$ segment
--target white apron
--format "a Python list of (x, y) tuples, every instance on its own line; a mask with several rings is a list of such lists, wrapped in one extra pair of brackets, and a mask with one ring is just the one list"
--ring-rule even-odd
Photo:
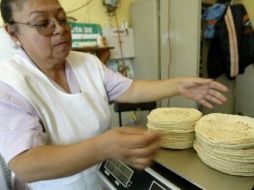
[[(81, 53), (71, 52), (67, 59), (80, 85), (81, 93), (77, 94), (68, 94), (55, 87), (49, 79), (39, 70), (21, 56), (17, 55), (11, 61), (0, 65), (0, 71), (5, 71), (0, 73), (0, 79), (14, 88), (25, 97), (29, 100), (35, 109), (39, 114), (48, 136), (48, 144), (61, 145), (76, 143), (104, 132), (109, 129), (110, 123), (110, 113), (107, 95), (103, 83), (103, 71), (101, 63), (92, 55)], [(72, 176), (59, 179), (42, 181), (32, 183), (28, 186), (34, 190), (99, 190), (100, 188), (96, 186), (97, 182), (97, 178), (95, 173), (96, 165), (82, 172)]]

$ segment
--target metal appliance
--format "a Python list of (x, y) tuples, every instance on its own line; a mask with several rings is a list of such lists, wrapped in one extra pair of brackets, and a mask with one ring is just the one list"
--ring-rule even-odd
[(161, 149), (155, 161), (154, 165), (142, 171), (136, 170), (119, 161), (106, 161), (101, 164), (98, 170), (98, 175), (104, 182), (110, 190), (180, 190), (197, 190), (201, 189), (208, 190), (223, 190), (227, 189), (234, 190), (250, 190), (254, 189), (254, 176), (249, 177), (239, 176), (235, 176), (223, 173), (213, 169), (204, 164), (199, 158), (194, 149), (179, 150)]
[[(165, 172), (166, 168), (157, 163), (150, 167), (143, 170), (136, 170), (117, 160), (107, 160), (100, 165), (98, 172), (99, 177), (103, 180), (107, 187), (111, 190), (127, 190), (125, 189), (132, 190), (181, 190), (182, 188), (177, 185), (181, 180), (182, 182), (180, 186), (184, 184), (195, 189), (199, 189), (198, 187), (186, 181), (182, 178), (171, 172), (161, 173)], [(173, 178), (175, 179), (173, 183)]]

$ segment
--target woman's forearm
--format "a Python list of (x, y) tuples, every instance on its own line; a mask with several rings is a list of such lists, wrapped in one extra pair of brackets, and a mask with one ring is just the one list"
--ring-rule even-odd
[(179, 84), (180, 84), (182, 79), (180, 78), (173, 78), (175, 79), (159, 80), (149, 80), (151, 81), (139, 80), (133, 82), (133, 83), (127, 91), (122, 95), (116, 99), (116, 101), (121, 102), (135, 103), (140, 102), (145, 102), (154, 101), (165, 98), (174, 96), (179, 95), (178, 88)]
[(22, 153), (10, 161), (10, 166), (20, 180), (27, 183), (36, 181), (40, 180), (44, 180), (64, 177), (68, 176), (73, 175), (90, 167), (106, 159), (103, 149), (105, 149), (102, 144), (100, 138), (103, 138), (100, 136), (95, 137), (77, 144), (68, 145), (64, 146), (48, 145), (32, 148), (32, 149)]
[(123, 127), (119, 128), (115, 128), (98, 136), (82, 141), (81, 143), (63, 146), (48, 145), (33, 148), (17, 156), (10, 161), (11, 168), (22, 182), (32, 182), (50, 179), (54, 179), (73, 175), (82, 171), (98, 163), (108, 159), (118, 159), (130, 165), (139, 169), (142, 169), (151, 164), (159, 147), (159, 135), (150, 132), (143, 128), (136, 128)]

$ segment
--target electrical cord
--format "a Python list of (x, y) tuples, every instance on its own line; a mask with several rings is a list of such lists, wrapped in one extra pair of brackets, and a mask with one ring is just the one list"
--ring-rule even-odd
[[(114, 12), (116, 26), (118, 41), (118, 43), (120, 51), (120, 59), (123, 66), (126, 70), (127, 65), (126, 67), (125, 62), (124, 55), (123, 46), (123, 40), (120, 33), (121, 33), (120, 31), (121, 29), (119, 23), (118, 17), (116, 12)], [(133, 112), (130, 112), (130, 118), (133, 123), (133, 126), (137, 120), (137, 113), (135, 111), (131, 111)]]
[(87, 2), (80, 6), (76, 8), (69, 11), (66, 11), (67, 14), (69, 14), (77, 11), (81, 9), (90, 4), (93, 0), (88, 0)]
[(117, 31), (118, 42), (120, 51), (121, 59), (121, 60), (124, 65), (124, 61), (123, 48), (123, 41), (120, 34), (120, 28), (117, 14), (115, 12), (115, 19)]
[[(170, 78), (171, 77), (170, 73), (173, 60), (172, 57), (173, 56), (172, 51), (172, 45), (173, 41), (172, 40), (173, 36), (170, 35), (172, 35), (171, 30), (171, 28), (174, 23), (171, 23), (171, 6), (169, 1), (168, 9), (169, 11), (167, 27), (168, 39), (168, 43), (169, 57), (168, 61), (167, 74), (168, 76), (166, 77)], [(168, 98), (167, 105), (168, 106), (170, 107), (170, 98)]]

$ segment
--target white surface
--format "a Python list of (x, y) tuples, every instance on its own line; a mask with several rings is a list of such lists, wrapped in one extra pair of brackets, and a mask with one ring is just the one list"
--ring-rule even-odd
[[(110, 58), (113, 59), (121, 59), (121, 54), (119, 41), (119, 37), (120, 36), (121, 43), (123, 55), (123, 58), (132, 58), (136, 55), (134, 55), (133, 29), (129, 28), (116, 30), (118, 29), (115, 28), (103, 28), (103, 34), (106, 38), (107, 42), (107, 44), (109, 47), (113, 47), (115, 48), (109, 51), (111, 51), (111, 55)], [(117, 33), (119, 30), (119, 36), (118, 35)]]
[[(169, 26), (169, 38), (171, 45), (171, 61), (169, 70), (169, 74), (170, 78), (176, 77), (191, 76), (199, 76), (200, 49), (201, 12), (201, 0), (193, 0), (189, 1), (183, 0), (170, 0), (170, 5), (169, 11), (170, 15)], [(190, 101), (182, 97), (175, 97), (170, 100), (170, 106), (185, 107), (195, 107), (197, 106), (194, 101)]]
[[(185, 76), (199, 76), (200, 34), (201, 6), (201, 0), (194, 0), (190, 1), (182, 0), (135, 0), (131, 5), (130, 13), (134, 32), (135, 57), (134, 60), (134, 75), (136, 79), (161, 79)], [(170, 98), (170, 106), (185, 107), (196, 107), (196, 103), (193, 102), (182, 97)]]
[(235, 107), (235, 113), (240, 113), (247, 116), (254, 117), (254, 103), (253, 99), (254, 95), (254, 69), (253, 65), (249, 65), (246, 69), (244, 73), (244, 74), (238, 76), (236, 80), (235, 87), (236, 98)]
[(133, 66), (135, 79), (143, 79), (147, 80), (152, 79), (156, 79), (160, 78), (159, 74), (159, 35), (158, 4), (156, 0), (135, 0), (131, 5), (130, 9), (132, 24), (134, 32), (134, 37), (135, 57)]

